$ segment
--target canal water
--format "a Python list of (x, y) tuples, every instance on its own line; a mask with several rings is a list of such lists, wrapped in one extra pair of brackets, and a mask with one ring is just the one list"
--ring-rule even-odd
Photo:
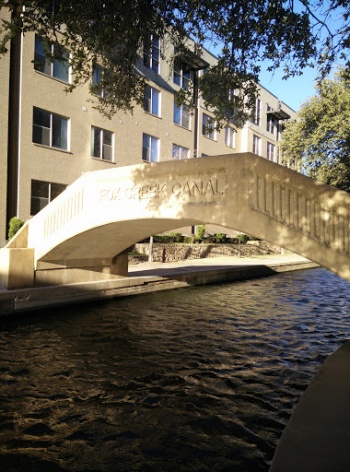
[(293, 408), (322, 362), (350, 337), (350, 284), (323, 269), (313, 269), (239, 283), (184, 289), (101, 302), (77, 307), (49, 309), (12, 319), (0, 318), (0, 463), (2, 472), (111, 471), (167, 471), (227, 471), (252, 472), (267, 471), (279, 438)]

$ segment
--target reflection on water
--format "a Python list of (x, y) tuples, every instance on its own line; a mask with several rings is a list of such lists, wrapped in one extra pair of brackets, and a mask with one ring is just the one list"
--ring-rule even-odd
[(327, 356), (348, 339), (350, 331), (350, 296), (348, 283), (322, 269), (316, 269), (234, 284), (195, 288), (151, 294), (70, 308), (52, 309), (12, 320), (0, 319), (0, 464), (3, 471), (129, 471), (267, 471), (279, 437), (293, 408), (315, 371)]

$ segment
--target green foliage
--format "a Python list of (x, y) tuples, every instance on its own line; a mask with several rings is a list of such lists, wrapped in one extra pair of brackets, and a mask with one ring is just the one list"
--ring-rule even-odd
[(19, 219), (16, 217), (12, 217), (9, 222), (8, 237), (9, 241), (19, 230), (24, 224), (25, 223), (24, 221)]
[[(238, 234), (235, 238), (230, 238), (224, 233), (216, 233), (205, 238), (205, 225), (198, 225), (197, 228), (197, 232), (196, 236), (185, 236), (180, 233), (171, 233), (158, 235), (154, 235), (153, 238), (154, 243), (166, 244), (179, 243), (192, 244), (196, 243), (221, 244), (235, 244), (240, 243), (244, 244), (248, 241), (253, 240), (257, 240), (257, 238), (242, 233)], [(148, 243), (149, 239), (148, 238), (140, 242)]]
[(327, 79), (319, 83), (316, 88), (316, 95), (304, 104), (299, 111), (297, 121), (286, 125), (281, 144), (285, 164), (294, 169), (305, 173), (311, 177), (344, 190), (350, 191), (350, 76), (340, 71), (333, 80)]
[(238, 243), (243, 244), (247, 243), (248, 240), (250, 240), (250, 237), (246, 234), (241, 233), (237, 235), (236, 238), (238, 242)]
[(156, 243), (169, 243), (174, 241), (171, 241), (168, 235), (154, 235), (153, 238), (153, 242)]
[[(201, 76), (199, 86), (206, 103), (214, 106), (215, 117), (220, 128), (228, 120), (239, 125), (251, 114), (256, 95), (262, 61), (269, 61), (269, 70), (283, 66), (286, 77), (299, 74), (302, 69), (311, 63), (321, 67), (321, 73), (326, 74), (339, 58), (347, 61), (350, 46), (348, 17), (349, 9), (348, 2), (331, 0), (324, 5), (318, 0), (282, 1), (258, 0), (251, 2), (240, 0), (229, 2), (225, 0), (151, 0), (108, 1), (104, 0), (62, 0), (55, 2), (51, 0), (0, 0), (0, 9), (7, 9), (14, 14), (12, 18), (0, 24), (0, 55), (8, 52), (10, 39), (30, 31), (37, 31), (47, 46), (53, 42), (69, 49), (73, 83), (68, 86), (68, 92), (84, 83), (91, 83), (94, 62), (100, 64), (104, 71), (101, 86), (105, 92), (103, 97), (92, 96), (96, 107), (108, 117), (120, 110), (132, 111), (135, 105), (143, 103), (145, 80), (142, 65), (144, 53), (150, 50), (149, 36), (153, 34), (161, 39), (160, 54), (163, 58), (166, 47), (172, 42), (176, 49), (170, 60), (176, 56), (190, 63), (193, 55), (202, 56), (201, 44), (208, 48), (213, 46), (218, 57), (218, 64), (210, 68)], [(190, 86), (188, 93), (180, 93), (180, 100), (193, 104), (193, 90)], [(60, 59), (60, 49), (56, 48), (54, 54), (50, 55), (50, 47), (45, 47), (49, 59)], [(194, 38), (194, 44), (188, 41), (188, 37)], [(231, 100), (233, 88), (236, 93)], [(19, 5), (24, 6), (20, 12)]]
[(205, 225), (198, 225), (196, 229), (196, 238), (198, 242), (202, 242), (204, 240), (205, 234)]
[(223, 243), (228, 242), (228, 239), (226, 234), (224, 233), (216, 233), (211, 236), (211, 240), (215, 243)]
[(175, 233), (170, 233), (166, 235), (156, 235), (153, 237), (153, 241), (156, 243), (179, 243), (184, 242), (184, 236), (180, 233), (179, 233), (173, 232)]
[(179, 243), (183, 242), (184, 238), (184, 236), (180, 233), (175, 232), (173, 233), (169, 233), (168, 236), (171, 241), (175, 243)]

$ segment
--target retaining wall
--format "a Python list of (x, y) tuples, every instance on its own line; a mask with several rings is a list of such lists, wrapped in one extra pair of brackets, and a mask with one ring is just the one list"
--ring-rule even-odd
[[(153, 243), (152, 254), (154, 262), (174, 262), (189, 259), (197, 259), (224, 256), (250, 257), (255, 255), (280, 254), (283, 250), (278, 246), (262, 241), (250, 241), (246, 244), (207, 244), (203, 243), (199, 244), (173, 243)], [(129, 258), (129, 264), (136, 264), (144, 261), (149, 255), (150, 247), (150, 243), (138, 243), (133, 246), (133, 251), (145, 257), (138, 257), (132, 254)]]

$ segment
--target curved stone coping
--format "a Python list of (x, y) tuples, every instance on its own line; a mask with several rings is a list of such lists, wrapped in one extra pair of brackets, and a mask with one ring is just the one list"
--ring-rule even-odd
[(269, 472), (350, 472), (350, 340), (334, 353), (329, 356), (315, 376), (296, 407), (290, 419), (282, 436), (271, 465)]

